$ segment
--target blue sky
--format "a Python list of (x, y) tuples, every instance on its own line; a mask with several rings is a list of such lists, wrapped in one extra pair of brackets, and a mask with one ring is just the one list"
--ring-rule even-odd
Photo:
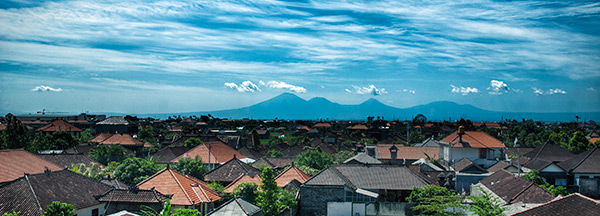
[(33, 112), (44, 109), (53, 111), (84, 112), (158, 113), (220, 110), (248, 106), (286, 92), (295, 93), (303, 98), (322, 97), (343, 104), (357, 104), (374, 97), (387, 105), (403, 108), (438, 101), (451, 101), (496, 111), (560, 112), (581, 111), (600, 111), (600, 6), (597, 1), (389, 1), (217, 1), (37, 1), (0, 1), (0, 112)]

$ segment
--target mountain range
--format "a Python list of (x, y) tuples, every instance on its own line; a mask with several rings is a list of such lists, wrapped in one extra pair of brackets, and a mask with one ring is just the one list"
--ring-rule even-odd
[(368, 116), (378, 116), (388, 119), (409, 120), (418, 114), (423, 114), (430, 120), (447, 120), (452, 121), (462, 118), (469, 119), (473, 121), (501, 121), (505, 119), (513, 119), (517, 120), (526, 119), (532, 119), (538, 121), (554, 122), (555, 121), (574, 121), (576, 116), (589, 120), (594, 119), (600, 119), (600, 112), (564, 112), (560, 113), (502, 112), (491, 111), (478, 108), (467, 104), (463, 105), (447, 101), (433, 102), (428, 104), (416, 106), (408, 108), (398, 108), (386, 105), (373, 98), (367, 100), (361, 104), (353, 105), (344, 105), (332, 102), (322, 97), (317, 97), (307, 100), (301, 98), (294, 94), (288, 93), (284, 93), (275, 97), (251, 106), (236, 109), (213, 111), (161, 114), (142, 114), (137, 116), (143, 117), (166, 118), (173, 115), (189, 116), (194, 115), (198, 116), (210, 114), (219, 118), (239, 119), (243, 118), (258, 119), (314, 120), (322, 119), (337, 120), (366, 120)]

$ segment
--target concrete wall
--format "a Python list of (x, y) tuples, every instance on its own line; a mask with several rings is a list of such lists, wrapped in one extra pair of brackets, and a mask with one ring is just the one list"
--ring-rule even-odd
[(112, 202), (106, 206), (106, 215), (116, 213), (123, 210), (126, 210), (130, 212), (139, 212), (140, 210), (140, 205), (145, 205), (150, 207), (158, 212), (162, 209), (162, 204), (158, 203), (126, 203), (118, 202), (120, 203)]
[(579, 178), (580, 192), (581, 194), (594, 198), (600, 198), (600, 178), (581, 178), (580, 180)]
[(299, 215), (327, 215), (327, 202), (344, 202), (344, 190), (343, 186), (316, 186), (304, 185), (300, 187), (299, 197), (300, 195), (299, 210)]
[(92, 216), (92, 210), (97, 209), (98, 209), (99, 214), (97, 215), (105, 215), (105, 204), (103, 203), (97, 205), (85, 208), (79, 209), (78, 209), (74, 212), (78, 215), (76, 216)]
[(328, 202), (327, 205), (327, 216), (352, 216), (352, 202)]

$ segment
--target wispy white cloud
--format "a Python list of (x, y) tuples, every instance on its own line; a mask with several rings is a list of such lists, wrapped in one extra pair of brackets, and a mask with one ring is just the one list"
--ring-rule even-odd
[(31, 91), (38, 92), (61, 92), (64, 90), (61, 88), (55, 88), (48, 86), (43, 85), (39, 85), (32, 89), (31, 90)]
[(232, 89), (234, 89), (240, 92), (250, 92), (261, 91), (259, 87), (257, 85), (250, 81), (245, 81), (238, 85), (234, 83), (230, 82), (228, 82), (224, 83), (224, 85)]
[(589, 91), (597, 92), (595, 91), (597, 91), (594, 87), (590, 87), (586, 89)]
[(368, 86), (359, 87), (361, 86), (352, 86), (353, 90), (347, 89), (344, 90), (348, 93), (352, 93), (364, 95), (368, 94), (376, 96), (379, 95), (386, 94), (388, 93), (385, 88), (380, 88), (374, 87), (376, 86), (372, 84)]
[(534, 94), (539, 95), (545, 95), (562, 94), (567, 94), (567, 92), (561, 89), (550, 89), (545, 91), (541, 89), (534, 87), (532, 87), (533, 91)]
[(305, 93), (307, 92), (306, 88), (299, 86), (297, 86), (280, 81), (271, 81), (265, 82), (261, 80), (259, 83), (261, 85), (266, 86), (270, 88), (281, 89), (285, 89), (298, 93)]
[(459, 87), (452, 85), (450, 85), (452, 88), (451, 92), (454, 93), (459, 93), (463, 95), (467, 95), (471, 93), (479, 93), (479, 90), (477, 88), (467, 87)]
[(487, 93), (494, 95), (502, 95), (502, 94), (510, 92), (511, 90), (508, 86), (507, 84), (502, 81), (496, 80), (492, 80), (490, 81), (490, 85), (487, 89), (487, 90), (491, 90)]

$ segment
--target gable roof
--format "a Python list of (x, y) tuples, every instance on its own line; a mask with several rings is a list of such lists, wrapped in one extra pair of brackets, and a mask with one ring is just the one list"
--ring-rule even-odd
[(262, 180), (260, 176), (257, 174), (251, 176), (247, 174), (241, 174), (241, 175), (228, 185), (226, 187), (224, 190), (225, 193), (232, 193), (235, 188), (239, 185), (243, 183), (254, 183), (259, 186), (262, 184)]
[(496, 171), (502, 170), (512, 165), (508, 163), (503, 161), (499, 161), (493, 165), (486, 170), (490, 173), (498, 172)]
[(144, 144), (131, 136), (132, 135), (126, 134), (115, 134), (102, 141), (98, 144), (107, 145), (116, 145), (135, 146), (140, 146)]
[(387, 165), (371, 165), (349, 164), (341, 164), (328, 167), (317, 174), (304, 183), (304, 185), (313, 186), (341, 186), (345, 185), (355, 190), (359, 188), (364, 189), (377, 189), (400, 190), (412, 190), (414, 186), (419, 187), (423, 187), (427, 185), (425, 181), (413, 173), (407, 168), (403, 166)]
[(316, 127), (331, 127), (333, 126), (329, 123), (324, 123), (320, 122), (322, 123), (318, 123), (313, 126), (313, 128)]
[(49, 161), (59, 166), (64, 168), (69, 166), (73, 164), (78, 164), (82, 163), (88, 165), (91, 163), (98, 163), (98, 162), (90, 158), (86, 155), (82, 154), (38, 154), (38, 156), (47, 161)]
[(301, 183), (303, 183), (307, 181), (310, 177), (310, 176), (306, 174), (301, 170), (298, 168), (293, 164), (285, 170), (277, 176), (276, 175), (275, 180), (277, 183), (278, 187), (283, 187), (287, 185), (290, 181), (296, 180)]
[(60, 170), (64, 169), (64, 168), (42, 158), (34, 154), (28, 152), (22, 149), (9, 149), (5, 150), (0, 150), (0, 182), (4, 182), (13, 180), (23, 176), (25, 174), (30, 174), (43, 173), (47, 169), (54, 171)]
[(100, 125), (127, 125), (134, 124), (134, 123), (126, 119), (122, 116), (110, 116), (104, 120), (97, 123), (95, 124)]
[(527, 203), (544, 203), (552, 200), (555, 196), (546, 190), (538, 186), (533, 182), (517, 177), (513, 174), (504, 170), (500, 170), (481, 180), (480, 183), (493, 192), (499, 197), (508, 203), (514, 203), (518, 202)]
[(296, 157), (283, 157), (271, 158), (263, 157), (256, 161), (257, 162), (252, 163), (252, 166), (257, 167), (261, 165), (265, 165), (270, 167), (274, 169), (279, 168), (284, 168), (289, 165), (298, 160), (297, 159)]
[(365, 152), (361, 152), (343, 162), (344, 163), (350, 163), (351, 161), (355, 161), (362, 164), (381, 164), (382, 162), (370, 156)]
[[(541, 159), (531, 159), (526, 163), (522, 164), (522, 166), (539, 171), (541, 171), (547, 167), (555, 163), (551, 162)], [(560, 165), (559, 168), (561, 168)]]
[(369, 128), (366, 126), (361, 124), (357, 124), (357, 125), (347, 127), (347, 129), (356, 130), (366, 130)]
[(262, 215), (262, 210), (261, 208), (250, 203), (240, 198), (232, 198), (214, 210), (207, 214), (207, 216), (249, 216)]
[(42, 132), (47, 132), (64, 131), (75, 132), (79, 132), (83, 131), (83, 130), (76, 127), (63, 120), (55, 120), (50, 123), (39, 128), (35, 131)]
[(167, 147), (159, 150), (155, 153), (151, 155), (155, 158), (158, 158), (157, 163), (169, 163), (179, 156), (190, 150), (190, 148), (183, 146), (175, 146), (173, 147)]
[(386, 160), (392, 159), (391, 157), (390, 148), (394, 146), (398, 147), (397, 155), (396, 159), (403, 160), (401, 159), (412, 160), (417, 160), (421, 158), (426, 158), (426, 154), (434, 158), (435, 159), (439, 159), (439, 155), (440, 147), (410, 147), (391, 144), (377, 144), (377, 160)]
[(101, 203), (94, 197), (102, 194), (111, 189), (111, 187), (79, 174), (66, 170), (50, 172), (30, 175), (26, 175), (0, 187), (0, 212), (9, 212), (13, 210), (20, 211), (24, 215), (42, 215), (45, 207), (54, 201), (58, 201), (74, 205), (76, 209), (80, 209), (90, 207)]
[(98, 201), (105, 202), (143, 203), (161, 203), (167, 199), (168, 197), (153, 189), (146, 190), (142, 189), (132, 189), (134, 190), (126, 189), (112, 189), (98, 197)]
[(534, 207), (512, 215), (515, 216), (521, 216), (554, 215), (600, 215), (600, 202), (599, 202), (588, 197), (582, 195), (578, 193), (575, 193), (552, 201), (539, 206)]
[(572, 153), (558, 145), (550, 141), (549, 141), (544, 144), (535, 148), (523, 156), (533, 159), (540, 159), (551, 162), (561, 162), (566, 160), (576, 155)]
[(218, 193), (210, 189), (206, 183), (202, 181), (187, 175), (183, 175), (168, 166), (152, 176), (137, 184), (138, 187), (142, 189), (150, 189), (154, 188), (161, 193), (172, 195), (171, 203), (174, 205), (179, 205), (190, 206), (201, 203), (211, 203), (221, 198)]
[(569, 172), (574, 173), (582, 173), (595, 174), (600, 173), (600, 167), (597, 165), (600, 164), (600, 150), (598, 146), (597, 146), (592, 149), (585, 152), (579, 154), (573, 157), (558, 164), (561, 167)]
[(505, 148), (506, 146), (499, 140), (488, 134), (484, 132), (478, 131), (465, 131), (462, 137), (462, 142), (460, 142), (460, 137), (457, 131), (441, 140), (441, 142), (451, 143), (452, 147), (467, 148)]
[[(194, 158), (197, 156), (202, 159), (202, 163), (206, 163), (217, 164), (223, 163), (228, 161), (235, 157), (241, 159), (248, 158), (232, 148), (228, 146), (222, 142), (218, 141), (216, 142), (206, 142), (195, 147), (189, 150), (187, 155), (183, 154), (172, 160), (171, 162), (177, 162), (179, 158), (186, 157)], [(209, 146), (210, 148), (210, 155), (209, 152)]]
[(208, 172), (204, 176), (204, 180), (207, 181), (227, 182), (231, 182), (243, 174), (248, 174), (252, 175), (261, 173), (261, 171), (254, 167), (245, 163), (234, 157), (230, 160), (218, 167)]
[(99, 143), (111, 137), (113, 134), (106, 132), (102, 133), (101, 133), (96, 136), (88, 141), (89, 142), (95, 143)]
[(476, 171), (485, 172), (487, 171), (467, 158), (464, 158), (460, 160), (452, 165), (455, 171), (459, 172)]

